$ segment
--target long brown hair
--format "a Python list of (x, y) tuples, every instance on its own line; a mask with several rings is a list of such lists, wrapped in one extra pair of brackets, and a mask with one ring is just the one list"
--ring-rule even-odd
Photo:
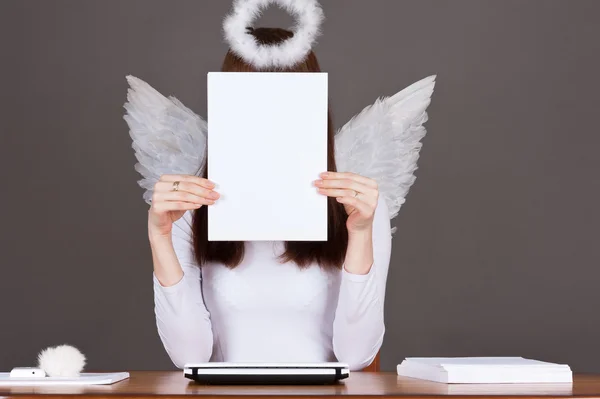
[[(282, 262), (294, 262), (301, 267), (306, 267), (314, 262), (322, 267), (333, 268), (340, 268), (345, 257), (348, 239), (348, 234), (346, 225), (347, 215), (342, 204), (338, 203), (334, 198), (328, 198), (328, 240), (324, 242), (317, 242), (289, 241), (285, 243), (285, 252), (278, 258)], [(195, 212), (193, 226), (195, 256), (199, 265), (203, 265), (207, 262), (219, 262), (231, 268), (235, 267), (242, 262), (244, 255), (244, 242), (237, 242), (219, 241), (209, 242), (207, 238), (207, 224), (208, 214), (207, 207), (203, 206)], [(315, 54), (311, 51), (304, 61), (290, 68), (270, 69), (257, 69), (229, 50), (225, 58), (221, 71), (227, 72), (320, 72), (321, 70)], [(274, 45), (282, 42), (292, 37), (293, 33), (287, 30), (276, 28), (248, 28), (248, 34), (252, 34), (258, 42), (264, 45)], [(328, 118), (328, 171), (336, 171), (334, 151), (334, 131), (330, 112)], [(204, 177), (207, 178), (207, 169), (205, 165)]]

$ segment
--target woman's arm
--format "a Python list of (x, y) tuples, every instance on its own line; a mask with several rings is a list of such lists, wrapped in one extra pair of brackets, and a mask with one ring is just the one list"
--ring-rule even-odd
[(351, 370), (359, 370), (369, 365), (374, 359), (382, 344), (385, 330), (384, 323), (384, 303), (386, 283), (391, 253), (391, 232), (389, 216), (384, 198), (379, 198), (373, 218), (372, 228), (364, 231), (350, 232), (347, 253), (343, 269), (338, 302), (333, 325), (333, 349), (337, 359), (341, 362), (349, 364)]
[(203, 300), (201, 288), (201, 271), (196, 262), (194, 256), (192, 233), (192, 213), (187, 211), (184, 216), (173, 224), (171, 235), (150, 236), (154, 265), (153, 280), (154, 284), (155, 315), (159, 335), (167, 353), (175, 365), (179, 368), (183, 368), (186, 363), (208, 362), (212, 354), (213, 338), (210, 317)]

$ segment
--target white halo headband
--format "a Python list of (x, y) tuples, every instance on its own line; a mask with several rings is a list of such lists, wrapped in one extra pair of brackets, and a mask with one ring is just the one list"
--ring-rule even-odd
[[(314, 43), (320, 32), (320, 27), (324, 18), (323, 12), (317, 0), (236, 0), (231, 13), (225, 18), (223, 26), (225, 37), (233, 52), (257, 68), (278, 67), (290, 67), (304, 60), (311, 50)], [(248, 33), (247, 28), (262, 14), (262, 9), (273, 3), (277, 4), (291, 14), (297, 19), (293, 37), (277, 45), (267, 46), (259, 44), (254, 36)]]

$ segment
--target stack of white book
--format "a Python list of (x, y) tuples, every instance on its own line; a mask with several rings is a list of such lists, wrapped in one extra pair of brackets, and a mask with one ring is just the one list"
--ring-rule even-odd
[(397, 368), (398, 375), (408, 377), (444, 383), (470, 384), (534, 383), (572, 383), (572, 371), (568, 365), (551, 363), (517, 357), (464, 357), (462, 358), (406, 358)]

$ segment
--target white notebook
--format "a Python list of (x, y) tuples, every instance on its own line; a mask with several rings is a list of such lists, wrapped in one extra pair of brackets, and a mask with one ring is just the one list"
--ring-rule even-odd
[(464, 357), (462, 358), (406, 358), (397, 368), (398, 375), (408, 377), (444, 383), (470, 384), (485, 383), (491, 384), (512, 383), (572, 383), (572, 371), (568, 365), (551, 363), (517, 357)]

